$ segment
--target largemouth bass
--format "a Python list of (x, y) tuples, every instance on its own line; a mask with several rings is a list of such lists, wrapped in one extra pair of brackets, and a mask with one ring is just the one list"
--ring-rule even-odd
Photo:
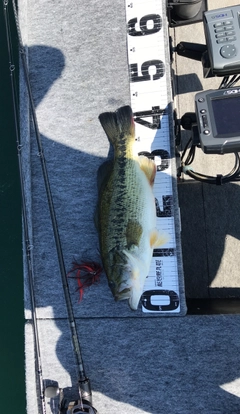
[(160, 234), (156, 228), (156, 211), (154, 194), (152, 189), (156, 172), (156, 164), (145, 156), (138, 157), (134, 152), (135, 134), (135, 128), (132, 111), (129, 106), (124, 106), (113, 112), (102, 113), (99, 117), (100, 122), (109, 140), (114, 148), (114, 160), (105, 162), (99, 169), (99, 199), (97, 224), (99, 235), (100, 251), (104, 269), (108, 279), (109, 285), (115, 300), (129, 299), (130, 308), (136, 311), (143, 291), (145, 280), (148, 274), (152, 257), (153, 249), (165, 243), (167, 239), (166, 235)]

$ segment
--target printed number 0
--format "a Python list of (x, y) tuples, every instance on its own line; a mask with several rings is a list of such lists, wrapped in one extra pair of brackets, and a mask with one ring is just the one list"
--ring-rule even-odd
[[(178, 294), (174, 291), (166, 290), (150, 290), (144, 292), (141, 299), (142, 304), (147, 310), (154, 311), (160, 311), (164, 312), (165, 311), (172, 311), (178, 308), (179, 304), (179, 298)], [(166, 296), (170, 297), (169, 298), (170, 303), (167, 305), (158, 305), (152, 304), (152, 300), (150, 300), (156, 296), (162, 296), (160, 295)]]

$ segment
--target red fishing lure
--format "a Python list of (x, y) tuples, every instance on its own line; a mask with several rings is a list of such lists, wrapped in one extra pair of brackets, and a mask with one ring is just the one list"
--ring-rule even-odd
[[(77, 279), (78, 286), (77, 290), (79, 290), (80, 296), (79, 301), (81, 301), (83, 297), (84, 289), (94, 284), (99, 282), (100, 276), (103, 270), (100, 264), (99, 264), (95, 262), (87, 262), (80, 264), (75, 261), (73, 263), (73, 267), (69, 272), (67, 275), (68, 277)], [(75, 276), (70, 276), (73, 272), (77, 272)]]

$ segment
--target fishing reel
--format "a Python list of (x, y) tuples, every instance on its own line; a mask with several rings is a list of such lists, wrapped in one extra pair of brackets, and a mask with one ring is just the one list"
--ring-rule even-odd
[(59, 397), (58, 414), (98, 414), (97, 410), (92, 406), (91, 402), (85, 399), (78, 398), (81, 395), (76, 395), (74, 396), (70, 393), (68, 388), (64, 389), (59, 388), (58, 383), (54, 382), (50, 385), (46, 386), (45, 391), (45, 396), (51, 399)]
[(93, 414), (97, 414), (97, 411), (91, 406), (89, 402), (82, 400), (83, 401), (78, 400), (74, 401), (68, 401), (67, 399), (63, 399), (60, 406), (59, 414), (82, 414), (86, 413)]

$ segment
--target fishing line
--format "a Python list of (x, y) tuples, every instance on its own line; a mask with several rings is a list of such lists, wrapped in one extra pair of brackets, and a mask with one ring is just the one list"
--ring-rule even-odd
[(20, 183), (22, 202), (22, 216), (24, 233), (25, 243), (26, 260), (28, 269), (28, 278), (31, 302), (34, 339), (35, 354), (36, 358), (35, 360), (36, 370), (35, 368), (37, 386), (39, 391), (39, 409), (41, 406), (41, 413), (46, 414), (46, 408), (44, 396), (44, 384), (42, 374), (42, 366), (38, 330), (34, 289), (34, 276), (32, 258), (32, 246), (30, 241), (30, 237), (27, 218), (27, 211), (25, 194), (24, 189), (24, 182), (22, 164), (21, 153), (22, 147), (20, 141), (18, 115), (18, 105), (17, 101), (15, 77), (14, 75), (15, 71), (15, 67), (13, 59), (13, 51), (12, 47), (11, 34), (8, 11), (7, 8), (8, 4), (8, 0), (3, 0), (3, 6), (4, 18), (6, 31), (10, 76), (13, 105), (13, 109), (15, 130), (17, 147), (18, 161), (20, 179)]
[[(80, 403), (78, 412), (86, 412), (85, 407), (90, 414), (97, 411), (87, 404), (92, 402), (92, 396), (90, 382), (86, 375), (85, 371), (77, 332), (76, 323), (73, 311), (65, 267), (60, 239), (53, 201), (43, 149), (38, 125), (29, 76), (25, 49), (22, 40), (15, 1), (16, 0), (12, 0), (13, 11), (17, 31), (19, 50), (29, 99), (32, 118), (42, 170), (52, 225), (56, 247), (58, 258), (67, 311), (71, 334), (72, 343), (76, 361), (78, 381), (78, 386)], [(14, 87), (14, 82), (12, 81), (15, 123), (17, 131), (17, 142), (19, 158), (19, 166), (22, 191), (24, 228), (26, 243), (26, 248), (28, 260), (29, 276), (29, 282), (33, 313), (33, 320), (35, 344), (39, 376), (39, 380), (40, 398), (42, 402), (42, 413), (45, 414), (46, 410), (44, 398), (44, 384), (42, 375), (40, 351), (35, 302), (34, 297), (33, 270), (31, 252), (31, 248), (28, 243), (29, 239), (29, 235), (27, 219), (26, 202), (24, 192), (24, 187), (22, 170), (22, 166), (20, 158), (21, 154), (21, 148), (19, 136), (16, 93)], [(10, 44), (10, 29), (8, 21), (8, 11), (7, 13), (8, 0), (3, 0), (4, 11), (8, 41), (9, 51), (11, 50)], [(12, 66), (10, 63), (11, 79), (13, 73)]]

